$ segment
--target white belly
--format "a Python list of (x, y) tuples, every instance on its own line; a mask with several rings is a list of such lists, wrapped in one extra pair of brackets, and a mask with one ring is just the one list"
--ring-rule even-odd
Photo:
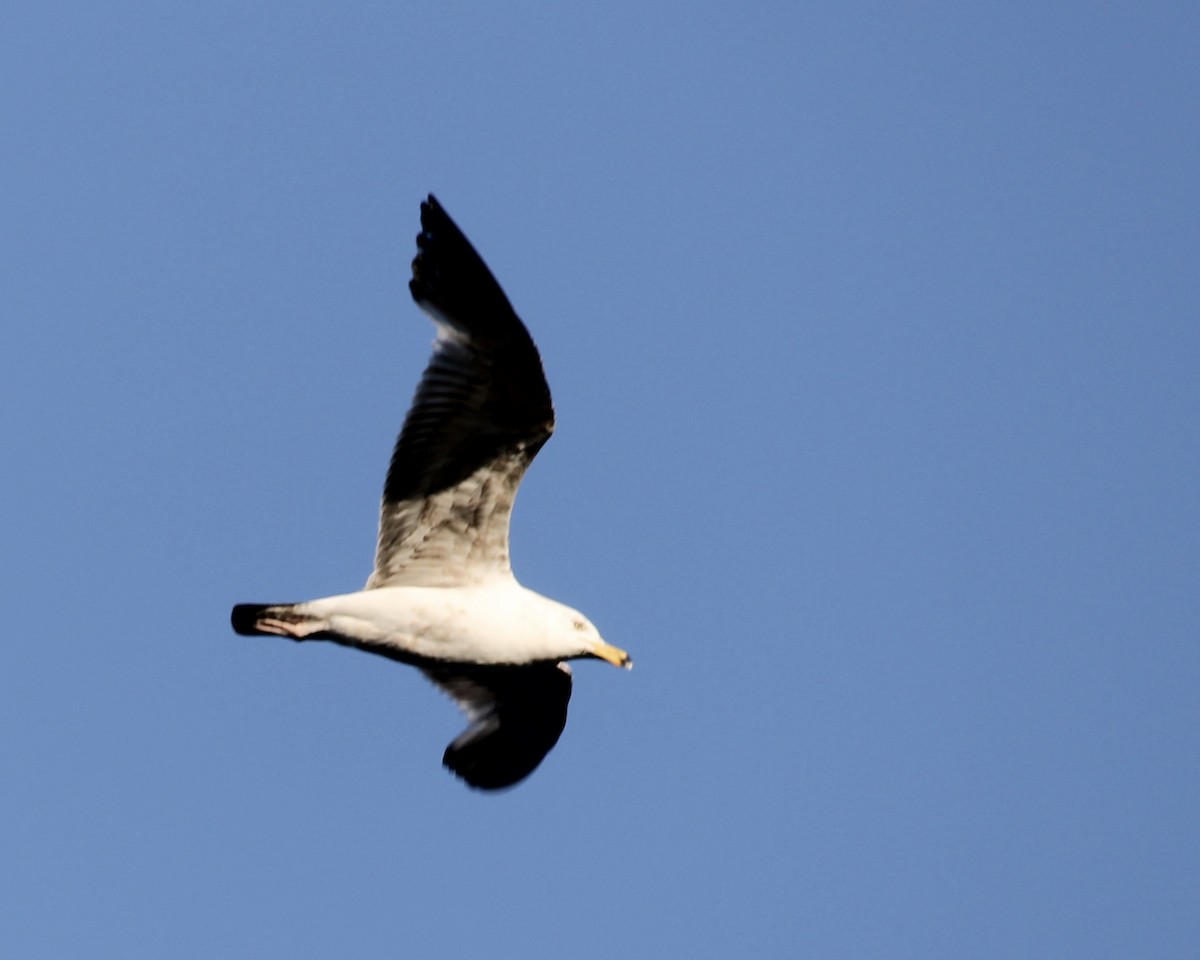
[(386, 587), (326, 598), (301, 605), (299, 609), (325, 620), (330, 631), (358, 646), (385, 654), (392, 651), (430, 659), (480, 663), (517, 663), (579, 655), (580, 650), (563, 642), (575, 639), (562, 630), (564, 606), (525, 589), (513, 580), (499, 580), (485, 584), (450, 588), (426, 587)]

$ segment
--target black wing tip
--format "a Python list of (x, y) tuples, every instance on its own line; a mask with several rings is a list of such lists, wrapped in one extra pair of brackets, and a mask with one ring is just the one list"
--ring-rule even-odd
[(445, 209), (431, 191), (421, 203), (421, 211), (423, 223), (426, 215), (434, 215), (438, 214), (445, 215)]
[(469, 748), (463, 749), (450, 745), (443, 754), (443, 765), (468, 786), (481, 791), (494, 792), (512, 788), (530, 776), (540, 764), (542, 757), (531, 765), (527, 763), (513, 764), (506, 758), (489, 757)]
[(420, 204), (420, 218), (422, 230), (417, 236), (418, 252), (418, 259), (423, 252), (441, 236), (448, 234), (453, 236), (470, 246), (463, 232), (449, 215), (434, 194), (430, 193)]
[(522, 707), (517, 707), (518, 716), (513, 716), (508, 707), (502, 705), (500, 715), (482, 724), (474, 724), (448, 746), (443, 755), (443, 765), (472, 788), (487, 791), (508, 789), (520, 783), (535, 771), (557, 743), (565, 726), (567, 709), (566, 701), (553, 699), (535, 707), (537, 716), (521, 716)]
[(506, 295), (483, 259), (464, 233), (431, 193), (421, 204), (421, 231), (416, 238), (417, 252), (411, 264), (410, 293), (417, 304), (465, 333), (492, 341), (529, 340), (529, 335), (513, 309)]
[[(446, 278), (447, 269), (459, 273), (480, 271), (499, 290), (494, 279), (462, 231), (446, 212), (434, 195), (430, 193), (420, 206), (421, 232), (416, 235), (417, 252), (411, 263), (412, 277), (409, 282), (410, 293), (416, 303), (422, 306), (444, 307), (443, 300), (454, 299)], [(479, 284), (480, 277), (472, 277), (473, 284)]]
[[(483, 791), (499, 791), (517, 785), (533, 773), (557, 744), (566, 725), (572, 681), (569, 669), (554, 660), (519, 666), (474, 667), (466, 676), (470, 685), (489, 692), (495, 699), (444, 752), (443, 764), (470, 787)], [(463, 693), (453, 691), (453, 678), (429, 672), (429, 676), (463, 706)]]
[(536, 736), (529, 740), (507, 737), (505, 743), (488, 742), (488, 738), (462, 743), (461, 738), (448, 746), (443, 754), (443, 765), (471, 788), (491, 792), (512, 788), (524, 781), (538, 768), (557, 742), (560, 736), (556, 733), (548, 742)]

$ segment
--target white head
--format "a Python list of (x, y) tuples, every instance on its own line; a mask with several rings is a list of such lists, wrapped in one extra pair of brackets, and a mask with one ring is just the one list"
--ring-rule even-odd
[(583, 615), (577, 611), (563, 606), (563, 610), (568, 616), (569, 628), (581, 645), (581, 656), (602, 659), (616, 666), (632, 669), (632, 660), (626, 652), (604, 641), (596, 627)]
[(586, 616), (572, 608), (527, 590), (526, 594), (538, 608), (537, 620), (542, 624), (543, 642), (554, 651), (554, 655), (562, 659), (591, 657), (601, 659), (620, 667), (632, 668), (632, 660), (626, 652), (605, 642), (597, 629)]

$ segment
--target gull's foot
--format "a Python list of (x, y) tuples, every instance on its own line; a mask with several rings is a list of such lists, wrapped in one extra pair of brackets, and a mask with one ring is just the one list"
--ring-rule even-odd
[(324, 625), (322, 621), (316, 620), (290, 620), (275, 618), (263, 618), (256, 621), (258, 630), (265, 633), (287, 637), (298, 642), (320, 631)]

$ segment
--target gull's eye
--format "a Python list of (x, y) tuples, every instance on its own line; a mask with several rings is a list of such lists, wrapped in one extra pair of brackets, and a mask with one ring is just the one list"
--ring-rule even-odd
[(585, 625), (583, 621), (577, 619), (573, 621), (574, 630), (581, 631), (585, 629)]

